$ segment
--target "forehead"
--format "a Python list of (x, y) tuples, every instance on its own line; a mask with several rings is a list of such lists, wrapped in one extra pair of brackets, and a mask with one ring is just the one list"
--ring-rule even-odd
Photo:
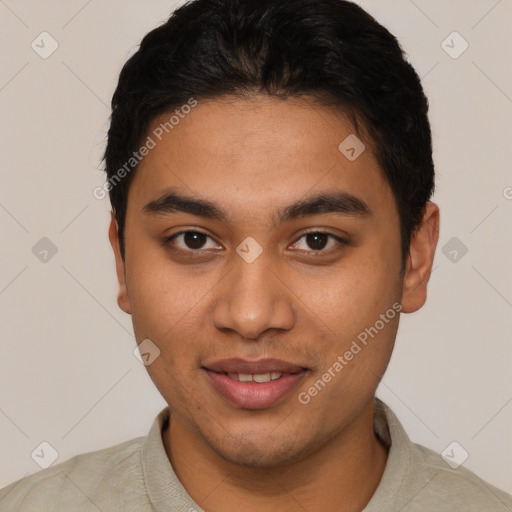
[(249, 209), (257, 206), (271, 209), (282, 201), (284, 195), (306, 196), (308, 192), (336, 188), (355, 195), (365, 196), (365, 201), (377, 200), (385, 196), (393, 202), (391, 191), (375, 159), (372, 141), (355, 128), (350, 116), (336, 109), (311, 103), (303, 99), (281, 99), (265, 97), (256, 97), (246, 100), (229, 98), (201, 101), (193, 108), (169, 112), (154, 119), (146, 135), (154, 141), (154, 146), (140, 163), (130, 188), (130, 201), (140, 202), (155, 199), (167, 188), (178, 188), (189, 194), (215, 198), (232, 207)]

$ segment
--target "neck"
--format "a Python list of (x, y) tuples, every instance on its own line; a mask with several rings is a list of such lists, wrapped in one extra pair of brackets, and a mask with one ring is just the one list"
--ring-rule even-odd
[(337, 512), (341, 509), (347, 512), (358, 512), (364, 509), (378, 486), (386, 465), (387, 451), (374, 434), (373, 427), (374, 404), (372, 399), (350, 424), (317, 450), (299, 461), (277, 467), (251, 468), (240, 466), (224, 460), (207, 444), (172, 414), (168, 427), (163, 433), (163, 440), (168, 457), (178, 478), (191, 497), (207, 512), (229, 512), (243, 509), (247, 512), (266, 510), (279, 510), (284, 512), (302, 510), (321, 510), (325, 512)]

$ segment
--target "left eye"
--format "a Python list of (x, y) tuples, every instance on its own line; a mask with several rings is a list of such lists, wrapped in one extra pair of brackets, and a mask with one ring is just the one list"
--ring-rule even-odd
[[(344, 244), (344, 242), (342, 239), (336, 236), (329, 233), (317, 232), (312, 232), (302, 235), (292, 246), (301, 250), (320, 252), (326, 252), (338, 243)], [(302, 239), (309, 247), (297, 247)]]

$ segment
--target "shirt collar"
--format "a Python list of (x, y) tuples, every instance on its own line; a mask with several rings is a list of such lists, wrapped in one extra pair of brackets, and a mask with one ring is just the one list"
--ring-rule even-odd
[(377, 436), (388, 449), (388, 456), (385, 468), (380, 483), (363, 512), (389, 512), (401, 509), (396, 502), (399, 497), (398, 492), (411, 468), (412, 454), (412, 444), (410, 440), (398, 419), (389, 407), (377, 397), (375, 401), (374, 430)]
[(163, 442), (162, 435), (163, 429), (167, 427), (171, 410), (167, 407), (158, 414), (142, 447), (141, 454), (141, 461), (144, 481), (149, 498), (155, 512), (167, 512), (170, 508), (180, 510), (194, 510), (198, 512), (204, 512), (192, 499), (188, 494), (177, 477), (167, 456)]

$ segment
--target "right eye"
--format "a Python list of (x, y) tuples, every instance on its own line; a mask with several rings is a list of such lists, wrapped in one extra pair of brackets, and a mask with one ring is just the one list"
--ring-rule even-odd
[[(202, 250), (209, 250), (219, 248), (219, 247), (210, 236), (200, 231), (188, 230), (176, 233), (165, 239), (165, 245), (178, 252), (185, 252), (189, 253), (198, 252)], [(208, 241), (210, 242), (208, 247)]]

